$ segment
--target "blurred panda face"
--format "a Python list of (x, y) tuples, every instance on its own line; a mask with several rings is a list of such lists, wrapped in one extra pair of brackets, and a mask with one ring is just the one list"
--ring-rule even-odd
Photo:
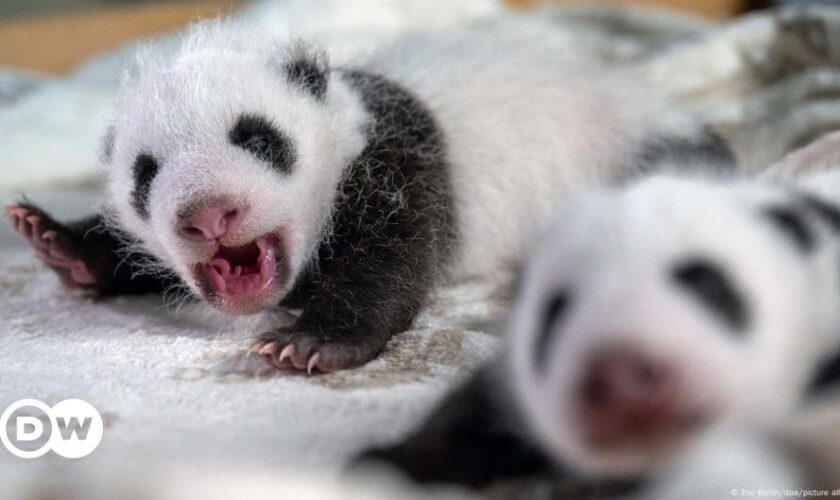
[(516, 391), (538, 435), (561, 461), (593, 474), (634, 475), (656, 467), (712, 426), (743, 418), (774, 418), (793, 405), (805, 382), (814, 348), (795, 333), (813, 330), (817, 306), (812, 299), (815, 277), (803, 253), (815, 245), (815, 237), (803, 222), (778, 206), (780, 193), (768, 189), (755, 197), (737, 195), (734, 189), (670, 179), (653, 179), (622, 192), (593, 195), (570, 208), (559, 227), (529, 266), (512, 323), (512, 358)]

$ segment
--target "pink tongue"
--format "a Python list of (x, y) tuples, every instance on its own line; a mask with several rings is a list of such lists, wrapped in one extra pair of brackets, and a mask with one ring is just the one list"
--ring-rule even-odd
[(233, 298), (239, 295), (245, 295), (262, 290), (273, 280), (275, 260), (275, 250), (270, 243), (267, 238), (258, 238), (255, 243), (259, 249), (259, 256), (256, 262), (250, 263), (246, 267), (239, 264), (232, 266), (230, 262), (223, 258), (215, 258), (209, 263), (204, 265), (204, 272), (211, 290), (217, 295)]
[(224, 278), (217, 268), (210, 264), (205, 264), (204, 270), (210, 286), (214, 293), (220, 294), (226, 291), (226, 282)]

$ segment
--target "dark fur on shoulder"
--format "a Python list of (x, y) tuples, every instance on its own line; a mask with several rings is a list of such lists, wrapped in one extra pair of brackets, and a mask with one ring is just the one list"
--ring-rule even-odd
[(409, 328), (435, 281), (447, 263), (454, 238), (452, 195), (446, 163), (444, 139), (432, 116), (419, 101), (397, 85), (378, 76), (351, 70), (340, 75), (359, 91), (373, 121), (368, 132), (369, 143), (348, 168), (339, 189), (331, 227), (318, 252), (317, 261), (306, 274), (297, 290), (286, 302), (305, 302), (304, 311), (292, 329), (267, 333), (264, 340), (310, 344), (331, 344), (320, 348), (324, 365), (339, 364), (345, 367), (363, 363), (381, 352), (390, 337)]

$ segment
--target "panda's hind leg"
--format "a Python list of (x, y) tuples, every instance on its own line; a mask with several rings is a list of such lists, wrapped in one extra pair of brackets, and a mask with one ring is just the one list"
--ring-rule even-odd
[(42, 210), (32, 205), (26, 204), (19, 204), (6, 207), (6, 212), (10, 219), (13, 227), (30, 245), (34, 251), (36, 257), (56, 273), (62, 283), (69, 288), (91, 287), (96, 285), (96, 278), (87, 261), (83, 246), (74, 241), (74, 237), (69, 229), (56, 221)]

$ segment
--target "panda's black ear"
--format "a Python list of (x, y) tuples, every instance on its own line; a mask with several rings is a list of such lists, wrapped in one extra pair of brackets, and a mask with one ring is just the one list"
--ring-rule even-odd
[(100, 154), (100, 160), (106, 164), (111, 164), (115, 139), (116, 133), (115, 126), (111, 124), (102, 138)]
[(282, 70), (290, 84), (297, 86), (310, 94), (318, 100), (323, 100), (328, 88), (329, 71), (326, 53), (314, 49), (302, 43), (295, 43), (286, 52), (282, 58)]

